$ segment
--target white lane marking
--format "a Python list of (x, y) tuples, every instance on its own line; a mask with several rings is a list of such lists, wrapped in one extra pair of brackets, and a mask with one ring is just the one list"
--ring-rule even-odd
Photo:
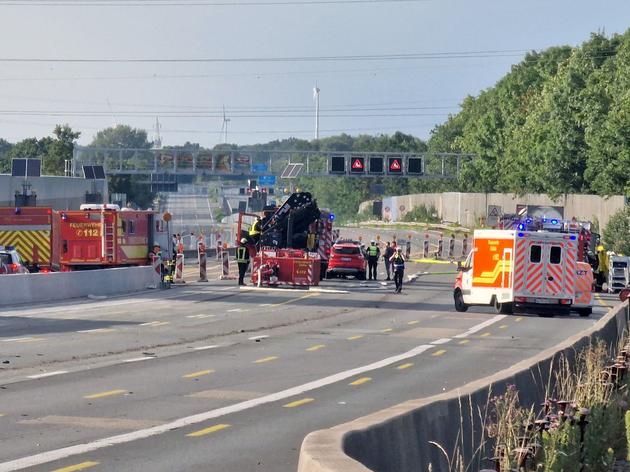
[(260, 340), (265, 339), (270, 337), (267, 335), (260, 335), (258, 336), (249, 337), (248, 340), (257, 341), (255, 340)]
[[(345, 371), (278, 392), (213, 410), (181, 418), (165, 424), (76, 445), (48, 451), (14, 460), (8, 462), (0, 463), (0, 472), (10, 472), (59, 460), (72, 456), (83, 454), (115, 445), (122, 444), (144, 439), (227, 415), (247, 410), (258, 406), (275, 402), (299, 395), (309, 391), (324, 387), (370, 371), (377, 370), (410, 358), (417, 356), (434, 347), (428, 343), (416, 347), (406, 352), (363, 366)], [(504, 315), (499, 315), (473, 327), (464, 334), (476, 332), (505, 317)]]
[(452, 340), (449, 338), (443, 338), (435, 341), (433, 341), (429, 344), (436, 345), (446, 344)]
[(218, 345), (210, 345), (206, 346), (202, 346), (193, 348), (195, 350), (206, 350), (216, 348), (221, 346)]
[(55, 372), (51, 372), (40, 374), (35, 375), (27, 376), (27, 378), (32, 379), (36, 379), (59, 375), (68, 373), (68, 371), (53, 371)]
[(150, 356), (148, 357), (142, 357), (134, 358), (123, 360), (124, 363), (128, 363), (144, 361), (146, 360), (153, 359), (156, 357), (154, 356)]
[(94, 329), (82, 330), (77, 331), (77, 333), (101, 333), (114, 331), (114, 329), (110, 328), (98, 328)]
[(464, 333), (460, 334), (454, 336), (455, 339), (464, 338), (481, 330), (492, 324), (497, 322), (507, 317), (507, 315), (496, 315), (496, 316), (486, 321), (475, 326)]
[(260, 304), (257, 306), (262, 307), (267, 307), (273, 305), (269, 303), (263, 303), (265, 304)]
[(19, 338), (14, 338), (1, 340), (4, 342), (17, 342), (27, 340), (36, 339), (33, 337), (23, 337)]

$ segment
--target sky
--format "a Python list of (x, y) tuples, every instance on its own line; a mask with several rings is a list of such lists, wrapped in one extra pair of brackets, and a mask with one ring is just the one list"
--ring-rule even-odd
[(591, 32), (622, 33), (630, 26), (630, 3), (626, 0), (401, 0), (0, 0), (0, 137), (14, 143), (24, 138), (50, 135), (56, 123), (66, 123), (82, 133), (78, 144), (88, 145), (98, 130), (120, 123), (147, 130), (150, 140), (155, 136), (155, 119), (159, 119), (163, 146), (193, 142), (209, 148), (226, 140), (243, 146), (292, 137), (312, 140), (315, 136), (314, 85), (320, 89), (320, 137), (345, 134), (391, 134), (398, 130), (428, 140), (432, 129), (458, 110), (463, 99), (493, 85), (530, 51), (566, 44), (577, 46), (589, 38)]

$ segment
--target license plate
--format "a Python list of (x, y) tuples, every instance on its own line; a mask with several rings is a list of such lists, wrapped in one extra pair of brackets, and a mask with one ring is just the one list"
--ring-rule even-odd
[(352, 258), (344, 257), (342, 257), (341, 260), (343, 262), (351, 262), (352, 260)]
[(557, 301), (555, 299), (537, 298), (535, 299), (535, 303), (540, 304), (553, 304)]

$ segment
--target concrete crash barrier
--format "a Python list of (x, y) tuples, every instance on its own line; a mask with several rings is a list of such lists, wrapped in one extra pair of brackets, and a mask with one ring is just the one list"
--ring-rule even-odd
[(610, 311), (591, 328), (573, 336), (559, 345), (493, 375), (470, 383), (458, 389), (428, 398), (412, 400), (332, 428), (313, 432), (306, 436), (301, 447), (298, 472), (360, 472), (370, 471), (415, 472), (429, 470), (429, 463), (434, 471), (450, 470), (443, 454), (431, 441), (440, 445), (451, 454), (458, 446), (467, 465), (471, 461), (482, 438), (483, 426), (479, 411), (484, 411), (490, 398), (503, 393), (508, 385), (514, 385), (518, 391), (521, 405), (528, 406), (540, 403), (545, 397), (546, 388), (553, 377), (553, 370), (562, 356), (572, 361), (579, 352), (595, 339), (601, 339), (614, 347), (627, 329), (630, 310), (627, 301)]
[(144, 290), (152, 283), (153, 270), (151, 266), (136, 267), (117, 268), (83, 271), (23, 274), (17, 275), (0, 275), (0, 306), (36, 303), (91, 296), (105, 296)]

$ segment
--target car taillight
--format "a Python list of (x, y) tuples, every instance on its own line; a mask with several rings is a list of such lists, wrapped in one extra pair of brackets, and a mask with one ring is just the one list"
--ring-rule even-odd
[(525, 297), (514, 297), (514, 301), (517, 303), (525, 303), (527, 300), (527, 298)]
[(41, 273), (49, 273), (50, 271), (50, 269), (48, 268), (42, 268), (38, 271)]
[(12, 263), (8, 265), (9, 269), (14, 272), (17, 271), (19, 266), (16, 264), (14, 263)]
[(571, 302), (571, 300), (569, 299), (561, 299), (560, 302), (561, 304), (566, 305), (570, 304)]

